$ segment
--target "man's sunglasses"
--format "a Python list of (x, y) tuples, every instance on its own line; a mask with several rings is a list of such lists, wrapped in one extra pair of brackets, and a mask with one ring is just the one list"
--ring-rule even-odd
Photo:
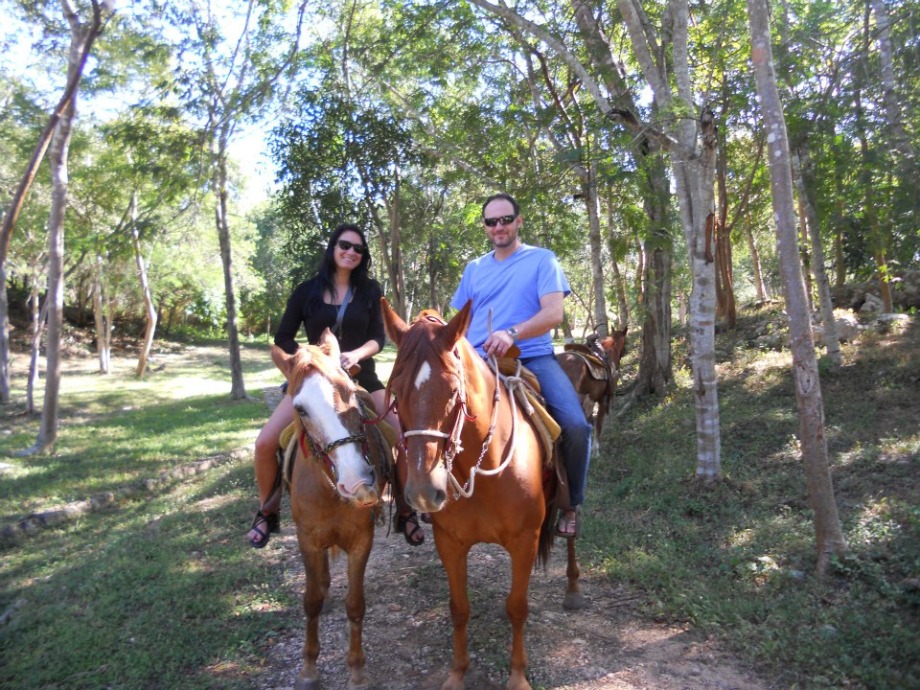
[(350, 242), (346, 240), (341, 239), (337, 241), (337, 246), (343, 251), (347, 251), (353, 249), (357, 253), (361, 255), (366, 254), (368, 250), (366, 246), (362, 244), (357, 244)]
[(484, 218), (484, 222), (487, 227), (496, 227), (500, 223), (503, 225), (510, 225), (514, 220), (518, 216), (514, 215), (507, 215), (493, 218)]

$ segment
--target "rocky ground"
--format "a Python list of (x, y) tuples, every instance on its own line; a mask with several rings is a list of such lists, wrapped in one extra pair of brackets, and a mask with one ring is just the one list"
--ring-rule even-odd
[[(535, 688), (563, 690), (764, 690), (774, 686), (758, 678), (701, 635), (683, 627), (657, 624), (641, 617), (638, 596), (592, 572), (583, 572), (582, 583), (588, 606), (580, 612), (566, 612), (562, 607), (565, 579), (565, 547), (559, 539), (547, 570), (536, 569), (531, 584), (527, 642), (530, 680)], [(430, 526), (425, 525), (426, 541), (421, 547), (411, 548), (401, 536), (379, 525), (365, 583), (368, 608), (365, 620), (364, 642), (371, 687), (383, 690), (436, 690), (447, 677), (451, 660), (451, 637), (447, 585), (433, 543)], [(470, 560), (469, 591), (473, 609), (470, 625), (470, 644), (473, 663), (466, 680), (469, 690), (490, 690), (506, 687), (511, 628), (503, 612), (509, 582), (510, 562), (502, 548), (485, 544), (474, 547)], [(345, 558), (334, 563), (330, 601), (321, 623), (321, 686), (327, 690), (347, 688), (347, 622), (343, 603), (346, 587)], [(266, 656), (266, 669), (256, 687), (260, 690), (291, 689), (300, 668), (304, 631), (302, 627), (277, 638)], [(263, 552), (270, 565), (283, 571), (284, 586), (299, 597), (304, 588), (304, 574), (292, 523), (285, 511), (282, 530)]]

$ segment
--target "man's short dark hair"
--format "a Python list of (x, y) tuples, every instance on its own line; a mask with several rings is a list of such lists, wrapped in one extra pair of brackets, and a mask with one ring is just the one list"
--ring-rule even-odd
[(492, 201), (500, 199), (508, 201), (512, 206), (516, 218), (520, 213), (520, 208), (516, 200), (510, 194), (502, 192), (503, 193), (497, 193), (490, 196), (485, 200), (482, 206), (482, 216), (485, 217), (485, 209)]

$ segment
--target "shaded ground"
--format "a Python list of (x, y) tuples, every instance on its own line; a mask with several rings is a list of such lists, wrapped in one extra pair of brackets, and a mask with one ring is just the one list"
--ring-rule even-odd
[[(560, 539), (546, 572), (537, 569), (531, 582), (528, 634), (529, 677), (535, 688), (578, 690), (658, 689), (663, 690), (763, 690), (772, 687), (689, 629), (655, 624), (639, 617), (634, 595), (588, 572), (581, 578), (588, 607), (580, 612), (565, 612), (561, 605), (565, 584), (565, 549)], [(416, 549), (408, 546), (400, 535), (378, 526), (366, 582), (367, 608), (364, 639), (368, 671), (374, 688), (390, 690), (436, 690), (447, 676), (452, 656), (447, 586), (431, 537), (430, 526), (426, 526), (426, 543)], [(473, 664), (466, 680), (469, 690), (505, 688), (511, 631), (504, 614), (504, 600), (508, 587), (510, 564), (504, 550), (492, 545), (477, 545), (471, 554), (469, 588), (473, 609), (469, 632)], [(343, 602), (346, 586), (344, 557), (333, 565), (332, 599), (322, 620), (320, 668), (325, 689), (347, 688), (347, 622)], [(303, 626), (278, 638), (266, 652), (267, 667), (258, 689), (292, 688), (301, 664)], [(270, 563), (284, 572), (284, 585), (298, 596), (303, 592), (304, 576), (292, 522), (285, 510), (282, 531), (263, 552)]]

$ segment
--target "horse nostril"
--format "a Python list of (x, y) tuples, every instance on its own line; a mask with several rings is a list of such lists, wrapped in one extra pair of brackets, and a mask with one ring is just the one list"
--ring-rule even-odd
[(440, 489), (435, 491), (434, 495), (435, 505), (442, 505), (446, 500), (446, 492)]
[(305, 408), (300, 404), (295, 403), (294, 408), (297, 413), (302, 416), (306, 416), (307, 412)]

